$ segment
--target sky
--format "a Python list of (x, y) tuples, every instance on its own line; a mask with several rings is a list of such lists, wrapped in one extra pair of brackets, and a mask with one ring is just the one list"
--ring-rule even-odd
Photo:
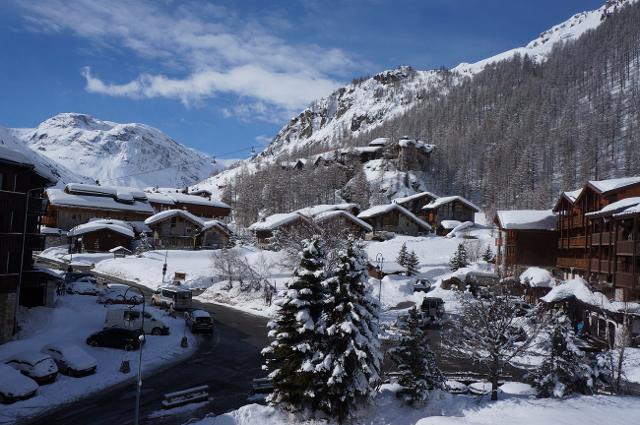
[(418, 69), (453, 67), (461, 62), (473, 62), (525, 44), (550, 27), (581, 11), (598, 8), (604, 0), (289, 0), (186, 1), (170, 0), (52, 0), (48, 1), (4, 0), (0, 9), (0, 127), (29, 128), (60, 112), (79, 112), (115, 122), (141, 122), (158, 128), (179, 142), (221, 158), (247, 156), (252, 145), (259, 151), (290, 119), (317, 98), (322, 97), (355, 78), (406, 64)]

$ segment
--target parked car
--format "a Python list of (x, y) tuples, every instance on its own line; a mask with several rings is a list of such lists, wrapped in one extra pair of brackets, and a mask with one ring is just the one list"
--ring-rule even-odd
[(74, 294), (83, 295), (88, 295), (95, 296), (101, 293), (98, 283), (93, 276), (84, 276), (79, 279), (69, 283), (68, 286), (67, 291)]
[(428, 279), (417, 279), (415, 283), (414, 282), (413, 291), (416, 292), (428, 292), (431, 290), (432, 284)]
[(425, 297), (422, 302), (420, 307), (423, 313), (428, 317), (432, 319), (438, 319), (442, 318), (445, 312), (444, 307), (444, 299), (437, 297)]
[(205, 311), (201, 310), (194, 310), (185, 312), (185, 322), (186, 326), (190, 329), (192, 333), (201, 332), (206, 332), (210, 333), (213, 332), (213, 321), (209, 313)]
[(166, 307), (172, 309), (179, 310), (191, 308), (192, 302), (192, 292), (190, 289), (186, 289), (175, 286), (167, 286), (158, 288), (151, 297), (151, 302), (153, 305)]
[(128, 286), (120, 284), (108, 284), (106, 289), (102, 290), (98, 298), (97, 302), (103, 304), (130, 304), (136, 305), (141, 304), (143, 300), (139, 293), (129, 291), (125, 299), (125, 293), (127, 292)]
[(104, 328), (141, 329), (143, 325), (142, 318), (144, 315), (144, 332), (154, 335), (168, 335), (170, 332), (170, 328), (162, 321), (147, 311), (143, 312), (137, 309), (121, 308), (112, 308), (107, 311), (105, 319)]
[(58, 372), (57, 366), (53, 359), (49, 355), (35, 351), (25, 351), (11, 356), (5, 363), (32, 379), (41, 385), (50, 383), (56, 380)]
[(89, 336), (86, 340), (87, 344), (93, 347), (104, 347), (131, 350), (135, 350), (140, 348), (141, 344), (144, 344), (144, 337), (142, 332), (138, 330), (115, 328), (108, 328), (97, 332)]
[(17, 370), (10, 366), (4, 364), (0, 364), (0, 402), (7, 404), (22, 400), (28, 399), (36, 394), (39, 385), (32, 379), (22, 374)]
[(97, 366), (96, 359), (87, 353), (81, 348), (73, 344), (54, 344), (47, 345), (42, 348), (41, 352), (50, 356), (55, 362), (60, 372), (70, 376), (83, 376), (95, 373)]

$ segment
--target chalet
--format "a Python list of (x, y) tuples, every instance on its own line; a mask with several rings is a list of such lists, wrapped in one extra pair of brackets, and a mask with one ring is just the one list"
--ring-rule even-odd
[(272, 244), (275, 232), (280, 231), (291, 231), (306, 226), (313, 226), (312, 221), (304, 215), (297, 212), (293, 212), (291, 213), (280, 213), (269, 216), (249, 226), (248, 230), (254, 234), (260, 247), (266, 248)]
[(372, 232), (373, 230), (372, 226), (349, 212), (344, 210), (333, 210), (329, 211), (324, 211), (313, 216), (313, 220), (320, 228), (331, 229), (336, 233), (350, 234), (360, 238), (363, 238), (365, 234)]
[(44, 167), (35, 165), (23, 154), (0, 146), (0, 343), (5, 342), (11, 338), (17, 329), (15, 320), (18, 305), (30, 307), (40, 305), (52, 305), (56, 287), (55, 278), (33, 266), (32, 252), (44, 250), (45, 239), (40, 232), (41, 216), (45, 214), (46, 204), (43, 194), (45, 188), (54, 184), (57, 179)]
[(198, 238), (199, 246), (206, 249), (219, 249), (229, 244), (229, 242), (231, 235), (231, 231), (224, 222), (217, 220), (210, 220), (208, 221), (204, 221), (203, 226)]
[(433, 229), (436, 229), (436, 233), (440, 235), (445, 235), (445, 229), (441, 225), (442, 220), (455, 220), (461, 222), (474, 222), (474, 214), (481, 210), (471, 202), (460, 196), (449, 196), (447, 197), (441, 197), (434, 200), (421, 208), (427, 221)]
[(205, 189), (194, 189), (188, 192), (188, 194), (195, 196), (199, 196), (207, 199), (211, 199), (213, 195), (214, 194), (210, 191)]
[(153, 215), (145, 220), (145, 224), (152, 229), (154, 247), (157, 249), (194, 249), (198, 247), (198, 238), (204, 226), (203, 220), (187, 211), (179, 209), (173, 209), (160, 212)]
[(155, 212), (177, 209), (184, 210), (198, 217), (205, 219), (227, 220), (231, 212), (231, 208), (224, 202), (203, 196), (185, 193), (177, 189), (165, 188), (156, 188), (154, 189), (146, 189), (146, 195), (149, 202)]
[[(629, 218), (623, 220), (609, 219), (621, 212), (617, 210), (626, 204), (616, 202), (635, 197), (640, 197), (640, 176), (594, 181), (589, 181), (580, 191), (566, 192), (561, 195), (554, 209), (558, 214), (559, 251), (556, 264), (559, 270), (563, 271), (566, 277), (578, 275), (590, 280), (605, 294), (619, 300), (637, 297), (637, 281), (634, 281), (633, 266), (637, 260), (634, 249), (635, 242), (625, 243), (619, 236), (625, 237), (625, 227), (632, 230), (633, 220)], [(627, 230), (626, 237), (636, 237), (637, 233)], [(623, 251), (617, 252), (619, 246)], [(631, 247), (631, 252), (625, 251)]]
[(497, 211), (494, 222), (498, 229), (499, 235), (496, 241), (496, 268), (507, 276), (516, 276), (522, 269), (534, 266), (543, 267), (555, 267), (558, 241), (557, 227), (557, 215), (550, 210), (512, 210), (510, 211)]
[(154, 213), (154, 209), (149, 203), (146, 195), (143, 191), (132, 188), (83, 184), (67, 184), (64, 189), (49, 189), (45, 192), (49, 202), (46, 215), (41, 222), (48, 227), (60, 229), (67, 231), (74, 227), (88, 222), (93, 219), (111, 219), (127, 221), (143, 221)]
[(119, 220), (101, 219), (97, 219), (84, 224), (79, 225), (69, 230), (68, 234), (71, 244), (74, 248), (74, 252), (110, 252), (113, 248), (122, 247), (131, 250), (133, 240), (135, 236), (133, 228), (125, 222)]
[(429, 224), (424, 221), (407, 209), (396, 203), (391, 204), (375, 206), (360, 213), (357, 217), (363, 220), (373, 227), (374, 232), (383, 231), (398, 233), (398, 234), (415, 235), (425, 234), (431, 231)]
[(438, 198), (438, 196), (430, 192), (422, 192), (408, 196), (396, 198), (391, 201), (402, 206), (410, 211), (414, 214), (420, 216), (422, 213), (422, 207), (425, 205), (430, 203)]

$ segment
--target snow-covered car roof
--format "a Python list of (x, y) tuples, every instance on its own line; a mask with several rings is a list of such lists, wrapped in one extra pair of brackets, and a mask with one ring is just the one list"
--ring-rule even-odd
[(96, 359), (77, 345), (73, 344), (67, 344), (53, 343), (44, 346), (42, 350), (45, 350), (51, 348), (62, 353), (66, 361), (73, 367), (84, 369), (91, 368), (97, 364)]
[(33, 350), (35, 351), (26, 351), (17, 353), (5, 360), (5, 362), (15, 360), (26, 362), (33, 365), (43, 360), (50, 359), (49, 355)]
[(210, 313), (206, 311), (202, 310), (194, 310), (190, 313), (194, 318), (211, 317)]
[(10, 394), (14, 396), (23, 396), (37, 390), (38, 386), (36, 382), (22, 374), (12, 367), (4, 364), (0, 364), (0, 393), (6, 394)]

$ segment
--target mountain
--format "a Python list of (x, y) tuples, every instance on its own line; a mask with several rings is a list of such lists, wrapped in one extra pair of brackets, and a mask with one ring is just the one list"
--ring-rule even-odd
[(78, 174), (106, 184), (119, 185), (129, 185), (138, 187), (157, 186), (179, 187), (192, 184), (205, 178), (219, 170), (212, 157), (182, 145), (153, 127), (138, 123), (124, 124), (100, 120), (85, 114), (73, 113), (61, 113), (43, 122), (36, 129), (13, 131), (32, 150), (56, 163), (73, 170)]
[(58, 185), (60, 186), (70, 182), (89, 182), (89, 179), (74, 172), (66, 167), (31, 149), (22, 142), (18, 137), (21, 133), (11, 129), (0, 127), (0, 146), (2, 146), (22, 154), (39, 167), (46, 169), (52, 177), (58, 179)]
[[(315, 102), (285, 125), (261, 154), (198, 184), (226, 197), (236, 209), (249, 212), (242, 221), (247, 222), (259, 215), (304, 207), (304, 203), (319, 202), (308, 194), (319, 194), (316, 198), (353, 201), (352, 195), (376, 205), (398, 195), (427, 190), (443, 195), (456, 194), (470, 198), (489, 210), (497, 208), (549, 208), (560, 191), (580, 186), (587, 180), (640, 174), (640, 25), (640, 3), (636, 0), (609, 1), (597, 10), (578, 14), (545, 32), (526, 45), (472, 64), (463, 63), (450, 70), (419, 71), (405, 66), (356, 81)], [(352, 164), (342, 168), (305, 167), (290, 171), (283, 170), (299, 158), (313, 160), (319, 154), (350, 147), (364, 146), (376, 138), (388, 138), (396, 142), (404, 135), (435, 145), (429, 163), (413, 169), (401, 169), (385, 159), (370, 161), (362, 167)], [(260, 181), (253, 185), (251, 176)], [(284, 179), (294, 180), (285, 186)]]

